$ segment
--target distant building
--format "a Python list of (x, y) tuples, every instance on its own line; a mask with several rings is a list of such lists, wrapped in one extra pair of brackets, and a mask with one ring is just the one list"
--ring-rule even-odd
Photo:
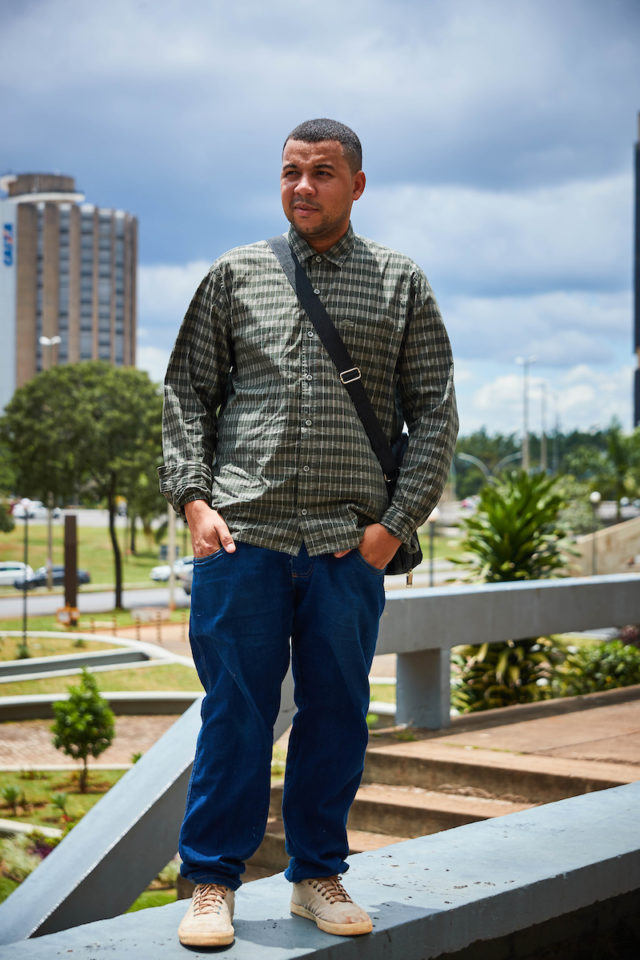
[(634, 405), (633, 422), (634, 426), (640, 426), (640, 114), (638, 114), (638, 140), (635, 145), (635, 244), (634, 267), (634, 293), (635, 309), (634, 332), (634, 347), (636, 352), (638, 365), (635, 372), (634, 387)]
[(49, 366), (92, 359), (103, 359), (117, 366), (135, 366), (137, 230), (137, 219), (124, 211), (100, 208), (85, 202), (72, 177), (49, 174), (25, 174), (0, 177), (0, 223), (2, 230), (2, 253), (0, 268), (0, 411), (5, 407), (15, 389)]

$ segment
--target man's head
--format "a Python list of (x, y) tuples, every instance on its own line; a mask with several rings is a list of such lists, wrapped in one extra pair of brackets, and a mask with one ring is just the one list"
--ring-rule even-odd
[(283, 153), (290, 139), (306, 143), (316, 143), (324, 141), (335, 141), (341, 144), (344, 156), (354, 174), (362, 169), (362, 150), (361, 143), (355, 132), (345, 125), (332, 119), (322, 118), (303, 122), (293, 129), (288, 136), (283, 147)]
[(290, 133), (284, 144), (281, 180), (281, 193), (284, 212), (288, 219), (313, 248), (320, 252), (328, 250), (348, 229), (352, 203), (361, 196), (365, 186), (365, 176), (361, 169), (362, 155), (360, 142), (356, 134), (343, 124), (327, 119), (317, 119), (300, 124)]

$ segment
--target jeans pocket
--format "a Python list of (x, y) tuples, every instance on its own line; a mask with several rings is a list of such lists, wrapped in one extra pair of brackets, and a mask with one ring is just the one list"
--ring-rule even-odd
[(194, 557), (194, 566), (199, 566), (203, 564), (224, 553), (224, 548), (220, 547), (217, 550), (210, 554), (205, 555), (201, 557)]
[(353, 552), (366, 569), (381, 577), (384, 576), (385, 570), (386, 568), (381, 569), (368, 562), (357, 547), (352, 551)]

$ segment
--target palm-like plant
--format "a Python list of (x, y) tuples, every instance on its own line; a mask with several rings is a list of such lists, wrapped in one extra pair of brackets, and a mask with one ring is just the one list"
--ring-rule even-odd
[[(566, 502), (558, 491), (554, 479), (541, 474), (532, 475), (517, 470), (501, 480), (493, 480), (482, 489), (476, 513), (465, 521), (465, 531), (462, 544), (468, 556), (463, 562), (470, 568), (472, 579), (494, 582), (548, 578), (560, 574), (566, 566), (568, 550), (564, 531), (557, 519)], [(549, 695), (550, 683), (565, 655), (564, 647), (553, 639), (536, 637), (462, 648), (454, 655), (453, 662), (457, 675), (452, 692), (452, 704), (461, 712), (470, 712), (517, 703), (533, 702)]]
[(463, 561), (470, 570), (473, 578), (488, 582), (496, 582), (547, 578), (566, 568), (568, 548), (564, 531), (559, 522), (559, 513), (566, 504), (556, 487), (556, 480), (543, 474), (530, 475), (523, 471), (514, 471), (505, 478), (489, 482), (482, 489), (476, 513), (465, 521), (465, 534), (462, 540), (462, 548), (471, 556)]

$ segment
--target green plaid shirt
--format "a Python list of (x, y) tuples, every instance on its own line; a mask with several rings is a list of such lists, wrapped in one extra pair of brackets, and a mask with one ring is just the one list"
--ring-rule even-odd
[(166, 375), (163, 426), (164, 465), (159, 469), (161, 490), (178, 511), (190, 500), (204, 498), (223, 515), (235, 539), (296, 555), (303, 541), (312, 556), (358, 546), (364, 525), (378, 521), (406, 543), (439, 501), (450, 467), (458, 427), (450, 345), (434, 295), (422, 271), (410, 259), (355, 234), (351, 228), (329, 251), (318, 255), (291, 227), (288, 238), (361, 372), (365, 389), (389, 440), (397, 438), (406, 420), (410, 439), (392, 502), (388, 501), (382, 470), (347, 391), (273, 253), (264, 241), (232, 250), (216, 261), (196, 292), (180, 329)]

